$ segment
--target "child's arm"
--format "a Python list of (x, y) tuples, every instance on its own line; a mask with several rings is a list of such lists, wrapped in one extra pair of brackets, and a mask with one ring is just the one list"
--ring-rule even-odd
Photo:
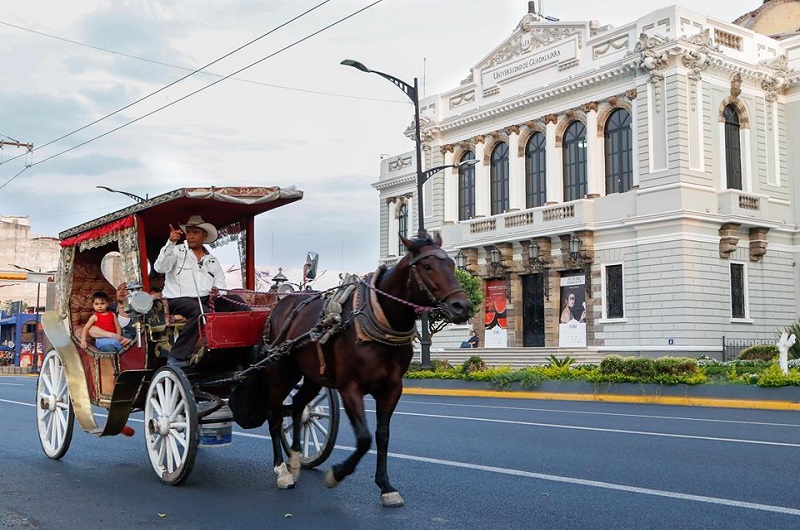
[(82, 331), (81, 338), (81, 342), (80, 344), (82, 348), (87, 349), (87, 336), (90, 328), (93, 326), (97, 319), (93, 313), (87, 322), (84, 327)]
[(122, 335), (121, 331), (121, 327), (119, 323), (119, 321), (116, 314), (112, 314), (114, 315), (113, 321), (114, 319), (115, 329), (116, 333), (118, 337), (117, 340), (119, 340), (122, 345), (124, 345), (128, 343), (128, 339), (127, 339)]

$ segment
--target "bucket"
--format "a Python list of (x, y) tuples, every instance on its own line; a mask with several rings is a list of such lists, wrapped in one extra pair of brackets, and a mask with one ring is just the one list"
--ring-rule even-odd
[(200, 420), (199, 431), (199, 441), (200, 445), (217, 447), (226, 446), (232, 444), (232, 414), (227, 405), (223, 405), (220, 409), (206, 416)]

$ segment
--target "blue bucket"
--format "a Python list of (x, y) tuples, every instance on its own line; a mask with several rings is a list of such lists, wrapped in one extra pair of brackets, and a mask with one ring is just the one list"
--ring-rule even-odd
[(199, 427), (199, 443), (205, 446), (220, 447), (232, 444), (232, 414), (227, 405), (223, 405), (220, 409), (201, 419)]

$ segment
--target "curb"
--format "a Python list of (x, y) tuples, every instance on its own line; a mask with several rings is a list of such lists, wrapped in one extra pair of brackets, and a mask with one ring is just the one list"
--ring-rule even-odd
[(793, 411), (800, 411), (800, 402), (785, 400), (755, 399), (738, 399), (646, 394), (631, 395), (600, 393), (542, 392), (528, 391), (513, 391), (482, 389), (448, 388), (431, 388), (420, 386), (408, 386), (403, 389), (403, 394), (416, 395), (465, 397), (474, 397), (514, 399), (552, 400), (621, 403), (628, 403), (729, 408)]

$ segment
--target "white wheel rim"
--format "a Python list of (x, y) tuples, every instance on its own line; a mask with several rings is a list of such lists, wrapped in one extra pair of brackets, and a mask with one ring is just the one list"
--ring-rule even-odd
[[(328, 440), (331, 422), (330, 407), (327, 389), (323, 388), (320, 393), (307, 404), (302, 415), (300, 433), (301, 457), (307, 459), (322, 452)], [(283, 422), (283, 429), (284, 435), (290, 444), (292, 443), (292, 417), (286, 417)]]
[(172, 372), (166, 370), (157, 373), (149, 388), (145, 408), (145, 429), (148, 454), (155, 470), (162, 477), (180, 470), (186, 463), (191, 442), (192, 422), (196, 421), (189, 412), (187, 405), (187, 397), (180, 382)]
[(43, 449), (48, 456), (54, 457), (60, 452), (67, 440), (69, 431), (70, 410), (71, 406), (66, 373), (63, 364), (55, 351), (50, 351), (44, 359), (37, 382), (37, 401), (36, 405), (38, 430)]

